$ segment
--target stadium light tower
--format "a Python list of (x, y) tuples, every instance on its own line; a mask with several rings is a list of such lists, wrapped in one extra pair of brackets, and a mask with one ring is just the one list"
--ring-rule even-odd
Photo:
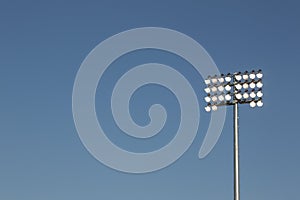
[(205, 98), (207, 105), (204, 109), (208, 112), (213, 111), (217, 111), (218, 107), (221, 106), (233, 105), (234, 107), (233, 111), (234, 119), (234, 200), (240, 200), (239, 183), (239, 147), (238, 124), (238, 104), (249, 104), (251, 108), (258, 107), (263, 107), (262, 96), (263, 96), (262, 89), (263, 85), (262, 80), (263, 75), (261, 70), (256, 71), (254, 69), (250, 72), (246, 71), (242, 73), (243, 72), (237, 72), (232, 74), (228, 73), (227, 75), (222, 74), (220, 75), (208, 76), (204, 83), (208, 86), (204, 89), (207, 94)]

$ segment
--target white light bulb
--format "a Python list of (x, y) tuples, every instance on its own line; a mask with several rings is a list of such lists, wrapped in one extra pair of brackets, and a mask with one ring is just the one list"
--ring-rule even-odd
[(242, 87), (242, 85), (241, 84), (237, 84), (235, 85), (236, 89), (240, 90)]
[(249, 76), (248, 74), (244, 74), (243, 77), (244, 80), (248, 80)]
[(208, 87), (203, 90), (207, 93), (211, 93), (209, 92), (211, 91), (209, 87)]
[(225, 99), (228, 101), (232, 100), (231, 99), (231, 95), (230, 94), (226, 94), (228, 95), (225, 95)]
[(225, 89), (226, 91), (230, 91), (231, 90), (231, 86), (227, 85), (226, 84)]
[(211, 107), (210, 106), (206, 106), (205, 109), (206, 112), (210, 112), (211, 111)]
[(252, 73), (249, 75), (250, 79), (253, 79), (251, 80), (255, 79), (255, 75), (256, 74)]
[(224, 78), (222, 77), (221, 77), (217, 80), (221, 83), (225, 82), (224, 81)]
[(255, 88), (255, 83), (251, 82), (253, 83), (250, 83), (250, 86), (249, 84), (250, 88), (254, 89), (252, 88)]
[(221, 95), (217, 98), (219, 98), (219, 101), (224, 101), (224, 97), (225, 96)]
[(210, 99), (214, 102), (218, 101), (217, 100), (217, 97), (215, 96), (214, 96)]
[(216, 111), (217, 110), (217, 106), (215, 105), (213, 105), (212, 108), (213, 111)]
[(256, 105), (257, 104), (253, 101), (251, 102), (250, 103), (250, 107), (254, 108)]
[(211, 79), (211, 80), (213, 84), (217, 83), (217, 78), (215, 78)]
[(208, 79), (206, 79), (205, 82), (205, 84), (208, 84), (206, 85), (210, 84), (211, 81)]
[(262, 82), (259, 82), (255, 85), (259, 88), (262, 88), (263, 85)]
[(260, 91), (259, 92), (258, 90), (257, 95), (260, 99), (263, 95), (264, 94)]
[(213, 92), (217, 92), (217, 88), (215, 86), (211, 88), (212, 93)]
[(260, 99), (257, 103), (258, 108), (259, 107), (262, 107), (263, 105), (263, 103)]
[(206, 98), (205, 96), (205, 100), (208, 104), (211, 100), (211, 98), (207, 96)]
[(235, 79), (239, 81), (243, 78), (242, 77), (241, 75), (235, 75)]
[(264, 76), (263, 75), (260, 71), (257, 75), (256, 73), (256, 77), (260, 79)]
[(234, 96), (236, 96), (236, 98), (240, 100), (242, 97), (243, 96), (239, 93), (238, 93)]
[(219, 86), (218, 89), (221, 93), (222, 92), (224, 91), (224, 87), (223, 86)]
[(249, 94), (248, 93), (244, 93), (243, 96), (244, 100), (245, 99), (249, 98)]
[(255, 92), (251, 92), (250, 95), (251, 98), (255, 98), (256, 96)]
[(250, 86), (249, 85), (248, 83), (244, 83), (243, 86), (244, 89), (246, 89)]
[(228, 82), (232, 81), (231, 80), (231, 77), (227, 76), (229, 77), (225, 77), (225, 81)]

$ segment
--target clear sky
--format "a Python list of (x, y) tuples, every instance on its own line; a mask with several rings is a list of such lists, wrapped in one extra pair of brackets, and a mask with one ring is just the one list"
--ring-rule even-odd
[[(170, 166), (157, 172), (139, 175), (127, 174), (110, 169), (92, 157), (81, 143), (74, 125), (72, 114), (72, 90), (76, 74), (82, 62), (89, 52), (100, 42), (113, 35), (131, 28), (151, 26), (170, 28), (182, 32), (199, 42), (210, 54), (222, 73), (262, 68), (264, 75), (264, 109), (250, 109), (248, 105), (240, 106), (241, 200), (278, 200), (299, 198), (300, 175), (299, 114), (299, 74), (300, 14), (298, 1), (195, 1), (113, 1), (14, 1), (2, 0), (0, 6), (0, 89), (1, 93), (0, 158), (0, 199), (12, 200), (17, 199), (29, 200), (78, 199), (178, 199), (233, 200), (232, 108), (228, 108), (227, 116), (223, 132), (213, 151), (203, 160), (198, 159), (198, 152), (208, 125), (210, 115), (204, 112), (204, 84), (201, 77), (193, 79), (200, 103), (201, 117), (200, 127), (197, 136), (189, 150), (176, 162)], [(177, 129), (178, 115), (178, 103), (168, 91), (153, 85), (136, 94), (132, 101), (132, 115), (140, 124), (147, 123), (146, 115), (136, 111), (147, 110), (143, 104), (162, 102), (172, 117), (165, 131), (168, 137), (172, 137), (172, 130)], [(129, 140), (114, 134), (118, 132), (113, 125), (101, 92), (111, 89), (108, 81), (108, 86), (99, 87), (96, 98), (97, 111), (108, 114), (104, 126), (113, 134), (109, 137), (117, 144), (129, 150), (137, 151), (152, 150), (163, 145), (168, 139), (143, 142)], [(190, 73), (188, 64), (162, 52), (146, 51), (119, 60), (114, 64), (127, 66), (138, 63), (155, 61), (179, 68), (185, 73)]]

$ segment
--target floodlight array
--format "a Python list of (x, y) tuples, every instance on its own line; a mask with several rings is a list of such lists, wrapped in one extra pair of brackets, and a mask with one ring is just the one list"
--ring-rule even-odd
[(239, 104), (248, 104), (252, 107), (262, 107), (263, 105), (262, 98), (263, 94), (262, 89), (263, 85), (262, 80), (263, 75), (261, 70), (253, 70), (250, 72), (247, 71), (243, 72), (238, 72), (231, 74), (229, 73), (225, 75), (223, 74), (219, 75), (209, 76), (205, 80), (206, 87), (204, 90), (207, 94), (204, 100), (208, 104), (204, 109), (208, 112), (217, 110), (219, 106)]

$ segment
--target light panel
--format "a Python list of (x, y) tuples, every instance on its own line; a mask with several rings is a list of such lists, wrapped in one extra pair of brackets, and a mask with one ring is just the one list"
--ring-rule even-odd
[(219, 106), (232, 105), (237, 103), (240, 104), (249, 104), (251, 108), (258, 107), (262, 107), (263, 103), (261, 99), (263, 96), (262, 88), (263, 86), (262, 80), (263, 74), (261, 70), (253, 70), (250, 72), (247, 71), (243, 72), (236, 72), (231, 74), (229, 73), (225, 75), (223, 74), (219, 75), (209, 76), (204, 81), (207, 86), (204, 90), (207, 94), (207, 95), (204, 99), (206, 103), (208, 103), (205, 109), (208, 112), (217, 110)]

